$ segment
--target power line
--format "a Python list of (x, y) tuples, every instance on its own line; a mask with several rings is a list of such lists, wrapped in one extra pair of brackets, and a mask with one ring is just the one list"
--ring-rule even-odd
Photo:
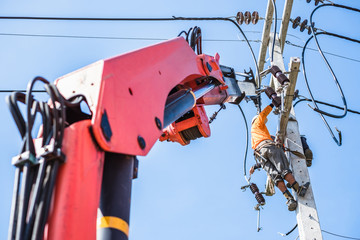
[[(336, 105), (321, 101), (317, 100), (315, 100), (315, 102), (321, 104), (331, 107), (339, 109), (344, 110), (344, 108)], [(293, 106), (294, 107), (299, 103), (304, 101), (311, 102), (312, 100), (307, 98), (303, 96), (300, 96), (303, 98), (299, 98), (299, 100), (294, 103)], [(360, 112), (354, 110), (348, 109), (348, 113), (349, 112), (353, 113), (358, 114), (360, 115)]]
[[(160, 41), (164, 41), (169, 39), (163, 38), (158, 38), (138, 37), (119, 37), (99, 36), (94, 36), (74, 35), (61, 35), (55, 34), (57, 35), (49, 34), (36, 34), (16, 33), (0, 33), (0, 36), (5, 36), (26, 37), (38, 37), (59, 38), (72, 38), (77, 39), (75, 38), (82, 39), (95, 39), (116, 40), (129, 40)], [(203, 39), (203, 41), (216, 42), (214, 41), (223, 42), (245, 42), (246, 40), (239, 39)], [(250, 42), (260, 43), (262, 41), (260, 40), (248, 40)]]
[[(346, 57), (342, 55), (335, 54), (330, 52), (322, 51), (325, 53), (329, 55), (330, 55), (341, 58), (346, 59), (352, 61), (359, 62), (360, 64), (360, 60), (352, 58)], [(291, 42), (287, 40), (285, 43), (291, 46), (297, 47), (302, 49), (303, 47), (303, 46), (292, 43)], [(306, 49), (314, 51), (319, 51), (316, 49), (307, 47), (309, 48)]]
[[(12, 89), (14, 90), (5, 89), (4, 90), (0, 90), (0, 93), (11, 93), (16, 91), (17, 92), (26, 92), (26, 90), (18, 90)], [(44, 93), (47, 91), (43, 90), (32, 90), (32, 92), (40, 92)]]
[(173, 16), (170, 18), (97, 18), (75, 17), (41, 17), (19, 16), (0, 16), (0, 19), (15, 20), (44, 20), (67, 21), (224, 21), (229, 22), (235, 25), (235, 26), (240, 32), (246, 41), (256, 68), (257, 70), (259, 80), (260, 78), (260, 73), (258, 68), (258, 64), (253, 50), (244, 32), (237, 22), (230, 18), (222, 17), (179, 17)]
[[(41, 34), (14, 33), (0, 33), (0, 36), (4, 36), (25, 37), (34, 37), (57, 38), (62, 38), (85, 39), (93, 39), (116, 40), (129, 40), (150, 41), (164, 41), (169, 39), (163, 38), (138, 37), (120, 37), (98, 36), (93, 36), (75, 35)], [(247, 40), (239, 39), (203, 39), (203, 41), (212, 42), (244, 42)], [(360, 60), (352, 58), (347, 57), (329, 52), (324, 51), (326, 54), (341, 58), (360, 63)], [(295, 44), (287, 40), (285, 43), (291, 46), (292, 46), (303, 49), (303, 46)], [(256, 40), (249, 40), (249, 42), (259, 43), (262, 41), (258, 39), (254, 39)], [(259, 31), (243, 31), (245, 32), (260, 33)], [(311, 48), (306, 48), (313, 51), (317, 51), (317, 49)]]
[(357, 238), (345, 236), (333, 233), (325, 230), (321, 230), (321, 231), (326, 233), (332, 235), (343, 238), (356, 240), (360, 240), (360, 238)]

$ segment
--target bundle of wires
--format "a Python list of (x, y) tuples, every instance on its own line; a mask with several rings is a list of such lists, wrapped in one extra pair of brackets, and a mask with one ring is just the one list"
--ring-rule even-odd
[[(8, 239), (25, 240), (34, 240), (43, 239), (43, 234), (49, 213), (52, 194), (54, 188), (59, 166), (63, 162), (65, 158), (61, 151), (64, 134), (64, 130), (66, 123), (66, 107), (78, 107), (80, 110), (80, 102), (84, 99), (81, 95), (73, 97), (69, 100), (65, 100), (54, 84), (50, 83), (45, 79), (41, 77), (35, 77), (28, 85), (26, 93), (14, 92), (7, 98), (7, 102), (13, 117), (20, 133), (23, 143), (19, 155), (13, 158), (13, 164), (16, 168)], [(36, 82), (41, 82), (44, 86), (46, 92), (49, 96), (49, 102), (44, 102), (34, 99), (33, 93), (33, 89)], [(34, 140), (32, 136), (36, 116), (41, 114), (42, 126), (39, 131), (40, 139)], [(18, 104), (19, 102), (26, 105), (25, 120)]]

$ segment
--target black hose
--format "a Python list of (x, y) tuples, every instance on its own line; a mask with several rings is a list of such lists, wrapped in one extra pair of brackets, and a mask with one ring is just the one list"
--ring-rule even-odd
[(18, 201), (20, 182), (20, 168), (16, 168), (15, 172), (14, 185), (13, 191), (11, 208), (10, 217), (9, 227), (8, 234), (8, 240), (14, 240), (15, 238), (17, 222), (18, 208)]
[(22, 240), (23, 238), (23, 233), (25, 229), (26, 223), (26, 216), (31, 188), (31, 174), (30, 169), (31, 167), (29, 162), (26, 162), (23, 167), (22, 169), (21, 184), (20, 190), (18, 198), (18, 209), (17, 222), (15, 235), (15, 240)]
[(43, 158), (43, 160), (39, 165), (38, 173), (37, 176), (34, 188), (33, 187), (33, 192), (31, 200), (31, 204), (29, 207), (29, 211), (28, 216), (29, 214), (27, 225), (25, 231), (25, 238), (26, 240), (30, 239), (32, 232), (36, 214), (36, 208), (38, 205), (42, 192), (42, 186), (44, 179), (46, 166), (46, 162)]

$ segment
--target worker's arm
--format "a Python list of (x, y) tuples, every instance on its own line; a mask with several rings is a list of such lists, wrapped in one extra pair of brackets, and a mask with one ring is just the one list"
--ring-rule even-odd
[(256, 121), (259, 123), (263, 123), (272, 110), (274, 106), (272, 103), (270, 104), (260, 112), (259, 116)]
[(258, 163), (254, 165), (250, 168), (249, 172), (251, 176), (252, 175), (256, 169), (262, 168), (261, 167), (260, 163)]

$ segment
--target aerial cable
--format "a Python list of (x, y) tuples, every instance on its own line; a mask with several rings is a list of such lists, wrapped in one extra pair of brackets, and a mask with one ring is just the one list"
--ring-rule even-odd
[[(335, 74), (325, 56), (318, 42), (317, 35), (325, 35), (332, 36), (351, 41), (355, 42), (360, 43), (360, 41), (358, 40), (336, 34), (323, 31), (324, 32), (315, 32), (312, 19), (313, 15), (319, 8), (329, 6), (339, 7), (342, 8), (358, 12), (360, 12), (360, 9), (357, 9), (341, 5), (335, 4), (324, 4), (319, 6), (313, 10), (310, 16), (310, 27), (312, 32), (312, 36), (308, 39), (303, 48), (302, 55), (302, 65), (305, 82), (311, 98), (313, 103), (315, 107), (311, 107), (314, 111), (318, 112), (323, 121), (336, 144), (340, 147), (342, 143), (342, 139), (341, 132), (336, 127), (335, 129), (338, 133), (338, 140), (335, 136), (333, 132), (328, 123), (324, 117), (324, 115), (335, 118), (342, 118), (346, 116), (347, 112), (347, 103), (339, 82), (338, 81)], [(319, 109), (311, 91), (308, 82), (306, 73), (305, 62), (305, 51), (308, 44), (314, 37), (319, 52), (331, 73), (337, 86), (341, 96), (344, 106), (344, 111), (342, 115), (337, 115), (326, 112)]]
[(273, 3), (275, 17), (274, 26), (273, 41), (272, 46), (271, 59), (271, 63), (273, 63), (274, 57), (274, 50), (276, 38), (277, 28), (277, 10), (275, 2), (275, 0), (272, 0), (272, 5)]
[[(336, 105), (321, 101), (317, 100), (315, 100), (316, 103), (324, 105), (335, 108), (342, 110), (343, 110), (345, 109), (341, 107)], [(312, 100), (307, 98), (303, 96), (299, 96), (299, 100), (297, 100), (293, 105), (294, 108), (298, 103), (305, 102), (303, 101), (311, 102)], [(358, 111), (353, 110), (349, 109), (348, 108), (348, 112), (354, 113), (355, 114), (359, 114), (360, 116), (360, 112)]]
[(346, 236), (333, 233), (325, 230), (321, 230), (321, 231), (334, 236), (347, 239), (360, 240), (360, 238), (350, 237)]
[[(348, 57), (345, 57), (345, 56), (332, 53), (331, 52), (323, 51), (326, 54), (331, 55), (336, 57), (345, 59), (351, 61), (352, 61), (360, 63), (360, 60)], [(286, 39), (285, 43), (291, 46), (303, 49), (303, 46), (298, 45), (291, 42), (287, 40)], [(314, 51), (318, 51), (318, 49), (310, 48), (309, 47), (306, 49)]]
[[(337, 79), (335, 74), (323, 53), (323, 52), (320, 47), (318, 50), (321, 54), (326, 63), (326, 64), (331, 72), (335, 82), (338, 88), (342, 98), (344, 105), (344, 111), (342, 115), (337, 115), (326, 112), (319, 109), (316, 103), (311, 90), (310, 89), (307, 77), (305, 63), (305, 51), (308, 44), (314, 38), (313, 36), (308, 39), (303, 48), (302, 55), (302, 65), (304, 77), (306, 85), (307, 88), (311, 98), (315, 106), (313, 110), (324, 115), (335, 118), (342, 118), (346, 116), (347, 110), (347, 105), (345, 97), (340, 85), (340, 84)], [(358, 43), (360, 43), (360, 40), (354, 39), (344, 36), (328, 32), (317, 32), (313, 34), (315, 35), (314, 36), (320, 35), (324, 35), (331, 36)]]
[(249, 139), (248, 125), (245, 115), (241, 107), (240, 106), (239, 104), (238, 106), (239, 110), (240, 110), (244, 120), (246, 132), (246, 145), (245, 150), (243, 163), (244, 163), (243, 167), (244, 171), (244, 175), (245, 179), (249, 184), (251, 176), (248, 178), (247, 175), (246, 167), (247, 157), (249, 141)]
[[(342, 115), (336, 115), (325, 112), (319, 109), (315, 102), (313, 101), (313, 102), (315, 106), (314, 110), (327, 116), (335, 118), (341, 118), (346, 116), (347, 111), (347, 107), (346, 100), (340, 85), (333, 70), (332, 69), (321, 48), (318, 40), (317, 35), (321, 35), (323, 34), (336, 37), (350, 41), (360, 43), (360, 41), (358, 40), (336, 34), (323, 31), (324, 32), (315, 32), (312, 17), (313, 19), (313, 14), (319, 9), (323, 7), (329, 7), (329, 6), (341, 8), (346, 9), (357, 12), (360, 12), (360, 9), (358, 9), (342, 5), (334, 4), (324, 4), (315, 8), (312, 12), (310, 16), (310, 26), (312, 34), (312, 37), (308, 39), (305, 45), (303, 50), (302, 57), (304, 60), (304, 52), (306, 48), (306, 46), (313, 37), (321, 55), (332, 75), (341, 95), (344, 105), (344, 111)], [(306, 78), (306, 83), (311, 99), (314, 100), (313, 96), (309, 88), (308, 83)], [(304, 71), (304, 78), (306, 75), (305, 70)], [(305, 69), (304, 67), (304, 61), (303, 64), (303, 69)]]
[(170, 18), (87, 18), (65, 17), (38, 17), (20, 16), (14, 17), (16, 16), (0, 16), (0, 19), (15, 20), (44, 20), (67, 21), (227, 21), (233, 23), (238, 29), (243, 36), (248, 46), (252, 56), (258, 75), (260, 80), (260, 73), (258, 68), (258, 64), (253, 50), (248, 39), (247, 38), (244, 32), (236, 21), (230, 18), (222, 17), (178, 17), (174, 16)]

